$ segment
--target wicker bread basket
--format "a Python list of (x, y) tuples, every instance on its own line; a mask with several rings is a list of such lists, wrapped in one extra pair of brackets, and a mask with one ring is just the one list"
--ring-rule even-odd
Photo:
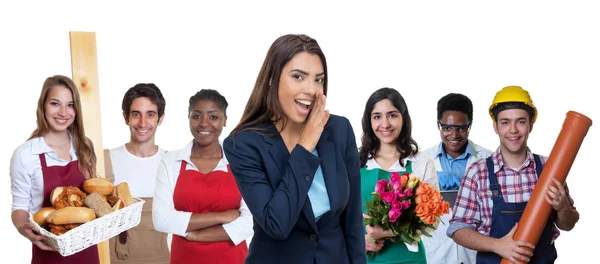
[(41, 227), (30, 218), (31, 221), (34, 225), (34, 230), (46, 238), (45, 242), (63, 256), (69, 256), (108, 239), (136, 226), (140, 223), (143, 205), (145, 201), (138, 198), (134, 198), (135, 203), (81, 225), (76, 228), (70, 230), (64, 234), (58, 236)]

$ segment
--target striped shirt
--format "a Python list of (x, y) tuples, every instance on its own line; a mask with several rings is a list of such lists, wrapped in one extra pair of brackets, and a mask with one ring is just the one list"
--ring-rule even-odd
[[(461, 183), (454, 208), (453, 218), (450, 221), (450, 226), (447, 231), (447, 235), (451, 237), (453, 233), (462, 228), (470, 228), (475, 230), (482, 234), (486, 235), (490, 234), (493, 206), (492, 196), (486, 163), (486, 159), (480, 159), (467, 169), (466, 174)], [(527, 153), (527, 158), (520, 168), (510, 168), (505, 164), (499, 148), (491, 156), (494, 166), (494, 171), (501, 187), (501, 191), (504, 201), (508, 203), (517, 203), (526, 202), (530, 199), (538, 179), (536, 173), (534, 156), (528, 148)], [(553, 240), (557, 238), (560, 233), (556, 225), (554, 225)], [(542, 164), (545, 164), (547, 157), (541, 156)], [(566, 189), (571, 205), (574, 203)]]

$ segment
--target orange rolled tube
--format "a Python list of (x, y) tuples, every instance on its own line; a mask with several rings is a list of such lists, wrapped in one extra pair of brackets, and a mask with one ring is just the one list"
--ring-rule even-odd
[[(548, 191), (549, 185), (553, 183), (552, 179), (555, 179), (564, 184), (569, 171), (586, 134), (592, 124), (592, 120), (586, 116), (577, 112), (569, 111), (567, 114), (561, 130), (535, 187), (531, 197), (527, 204), (519, 223), (518, 228), (514, 235), (513, 239), (519, 241), (525, 241), (534, 245), (538, 242), (544, 227), (550, 215), (552, 208), (545, 199)], [(510, 264), (511, 262), (503, 258), (500, 264)], [(522, 247), (525, 249), (531, 251), (528, 247)]]

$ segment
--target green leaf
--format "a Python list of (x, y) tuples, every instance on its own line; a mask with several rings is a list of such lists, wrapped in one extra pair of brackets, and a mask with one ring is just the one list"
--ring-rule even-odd
[(388, 214), (384, 214), (381, 220), (382, 223), (386, 223), (389, 218)]
[(407, 234), (402, 233), (401, 235), (401, 239), (405, 242), (409, 244), (411, 244), (415, 241), (412, 237), (405, 235)]
[(428, 237), (432, 237), (432, 235), (426, 231), (426, 230), (428, 226), (425, 226), (420, 229), (420, 230), (422, 234)]

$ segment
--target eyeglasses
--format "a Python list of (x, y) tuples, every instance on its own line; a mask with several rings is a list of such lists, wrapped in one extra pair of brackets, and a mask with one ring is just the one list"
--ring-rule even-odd
[(442, 123), (438, 121), (438, 123), (439, 129), (443, 132), (441, 133), (450, 134), (456, 132), (459, 134), (463, 134), (463, 135), (469, 132), (470, 126), (471, 124), (460, 125), (446, 124)]

